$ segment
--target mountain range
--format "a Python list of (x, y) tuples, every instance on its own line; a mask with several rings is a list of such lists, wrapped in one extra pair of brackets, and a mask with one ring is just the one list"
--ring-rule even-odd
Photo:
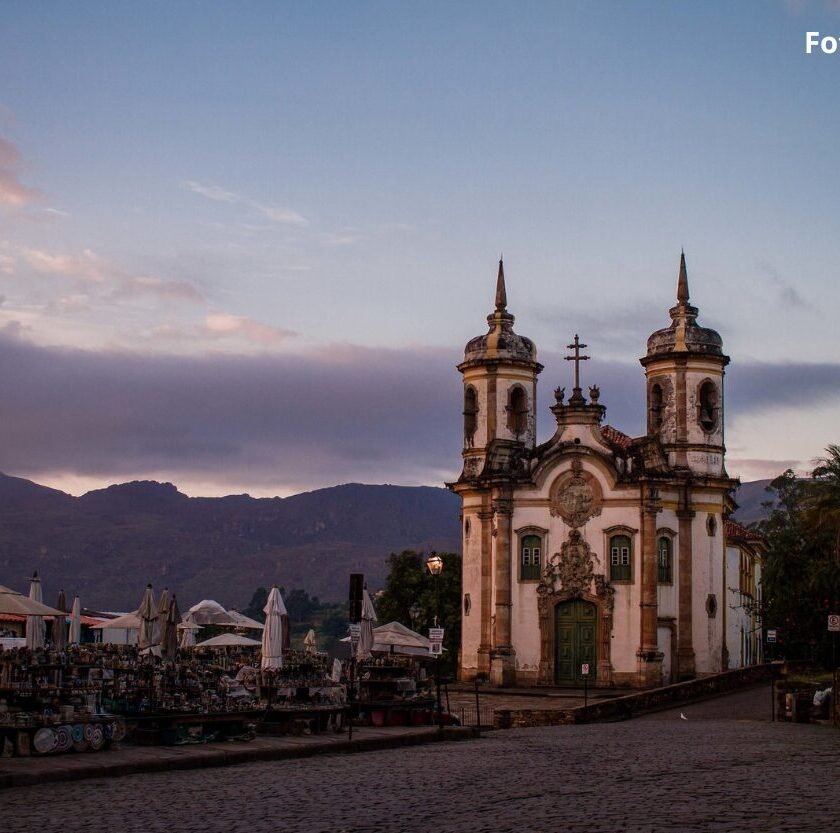
[[(0, 472), (0, 583), (25, 592), (34, 569), (42, 578), (45, 602), (52, 603), (62, 587), (70, 599), (78, 592), (84, 606), (97, 609), (135, 610), (147, 583), (176, 592), (183, 609), (203, 598), (214, 598), (226, 606), (245, 607), (256, 587), (278, 585), (301, 588), (325, 601), (346, 598), (349, 572), (363, 572), (373, 589), (384, 585), (388, 554), (406, 549), (460, 551), (459, 498), (443, 488), (348, 484), (281, 498), (253, 498), (245, 494), (216, 498), (187, 497), (172, 484), (138, 480), (75, 496)], [(759, 504), (768, 498), (764, 490), (769, 481), (742, 484), (736, 498), (741, 506), (737, 518), (745, 523), (760, 519), (766, 511)]]
[(203, 598), (214, 598), (226, 606), (245, 607), (256, 587), (277, 585), (302, 588), (326, 601), (346, 599), (349, 572), (363, 572), (374, 588), (384, 584), (389, 553), (405, 549), (455, 551), (460, 549), (459, 498), (443, 488), (348, 484), (283, 498), (253, 498), (245, 494), (212, 499), (187, 497), (170, 483), (138, 481), (112, 486), (76, 497), (20, 478), (0, 474), (0, 583), (25, 592), (34, 569), (41, 575), (45, 601), (53, 604), (60, 588), (71, 598), (78, 592), (85, 607), (109, 610), (136, 610), (146, 584), (151, 582), (157, 592), (165, 586), (177, 594), (183, 609)]

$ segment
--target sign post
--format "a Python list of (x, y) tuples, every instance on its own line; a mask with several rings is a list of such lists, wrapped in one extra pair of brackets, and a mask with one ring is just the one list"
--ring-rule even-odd
[(829, 614), (827, 623), (828, 631), (832, 633), (832, 663), (833, 669), (837, 669), (837, 662), (836, 658), (837, 650), (837, 633), (840, 632), (840, 614)]
[(590, 672), (590, 665), (587, 661), (581, 664), (581, 674), (584, 679), (584, 715), (586, 718), (586, 713), (588, 709), (588, 679)]
[(441, 738), (443, 734), (443, 717), (440, 686), (440, 662), (442, 654), (442, 646), (444, 635), (444, 629), (439, 627), (429, 627), (430, 654), (436, 658), (436, 692), (438, 716), (438, 732)]

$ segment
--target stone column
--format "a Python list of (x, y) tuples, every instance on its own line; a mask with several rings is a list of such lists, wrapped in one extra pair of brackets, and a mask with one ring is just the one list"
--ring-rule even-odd
[(639, 662), (639, 684), (643, 687), (653, 687), (661, 684), (661, 671), (663, 655), (658, 649), (657, 628), (658, 612), (657, 579), (656, 518), (661, 508), (657, 488), (643, 483), (641, 487), (642, 493), (641, 524), (642, 551), (641, 564), (641, 624), (640, 645), (637, 655)]
[(511, 525), (512, 505), (509, 495), (505, 493), (494, 499), (493, 504), (495, 515), (495, 562), (494, 566), (495, 602), (495, 639), (491, 657), (491, 682), (498, 686), (515, 685), (515, 663), (511, 629)]
[(694, 678), (696, 674), (693, 638), (692, 528), (695, 512), (690, 509), (690, 487), (686, 486), (681, 490), (679, 507), (677, 513), (679, 525), (678, 537), (679, 568), (678, 595), (678, 642), (676, 679), (680, 681)]
[(481, 573), (480, 618), (481, 626), (478, 653), (478, 673), (489, 677), (490, 671), (490, 654), (492, 645), (491, 632), (492, 602), (492, 548), (493, 544), (492, 529), (493, 511), (487, 510), (478, 513), (481, 527), (481, 559), (480, 563)]

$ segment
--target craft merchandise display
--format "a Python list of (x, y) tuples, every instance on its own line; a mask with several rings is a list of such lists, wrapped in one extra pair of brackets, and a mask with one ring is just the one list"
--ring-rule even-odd
[(287, 650), (282, 669), (260, 670), (256, 650), (243, 648), (234, 657), (224, 649), (182, 650), (175, 661), (167, 661), (139, 652), (136, 646), (99, 644), (72, 647), (65, 651), (14, 649), (0, 652), (0, 735), (3, 755), (52, 754), (73, 751), (100, 751), (141, 726), (176, 725), (179, 717), (222, 721), (226, 716), (259, 719), (291, 712), (343, 709), (346, 699), (345, 685), (330, 680), (330, 660), (326, 654)]

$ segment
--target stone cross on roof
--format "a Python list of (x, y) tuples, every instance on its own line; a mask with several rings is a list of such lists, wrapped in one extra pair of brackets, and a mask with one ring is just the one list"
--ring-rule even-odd
[(574, 343), (567, 345), (567, 349), (574, 350), (574, 355), (565, 357), (566, 360), (575, 362), (575, 378), (573, 392), (569, 400), (570, 403), (581, 403), (585, 402), (580, 386), (580, 361), (590, 360), (590, 357), (579, 353), (581, 349), (585, 349), (588, 345), (580, 343), (578, 334), (574, 335)]

